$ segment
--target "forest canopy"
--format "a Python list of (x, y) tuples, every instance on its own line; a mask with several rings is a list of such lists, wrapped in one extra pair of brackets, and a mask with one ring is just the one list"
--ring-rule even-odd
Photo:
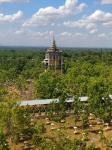
[[(63, 94), (68, 93), (71, 95), (87, 96), (100, 90), (100, 95), (104, 97), (104, 96), (112, 93), (112, 50), (100, 49), (63, 49), (63, 53), (64, 65), (63, 74), (56, 74), (49, 70), (45, 72), (42, 65), (42, 61), (45, 55), (45, 49), (33, 48), (16, 48), (18, 47), (12, 48), (2, 48), (1, 46), (0, 51), (0, 100), (2, 101), (4, 97), (8, 94), (10, 94), (9, 89), (10, 91), (10, 86), (14, 87), (17, 95), (22, 99), (31, 99), (38, 98), (36, 99), (45, 98), (56, 98)], [(21, 96), (22, 94), (27, 96)], [(28, 98), (28, 93), (30, 95)]]

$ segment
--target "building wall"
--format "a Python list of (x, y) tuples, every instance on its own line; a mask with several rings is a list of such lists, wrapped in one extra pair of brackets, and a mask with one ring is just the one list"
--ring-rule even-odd
[(46, 52), (44, 62), (45, 68), (50, 68), (48, 69), (53, 70), (57, 73), (62, 73), (62, 69), (61, 71), (62, 67), (62, 61), (63, 63), (62, 58), (61, 52), (49, 52), (51, 53)]

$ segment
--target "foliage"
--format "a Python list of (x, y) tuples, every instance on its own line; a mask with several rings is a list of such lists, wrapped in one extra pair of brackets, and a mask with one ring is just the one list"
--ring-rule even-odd
[(82, 115), (82, 129), (87, 128), (89, 125), (88, 115), (85, 113), (83, 114)]
[(81, 150), (85, 150), (86, 148), (86, 142), (83, 141), (79, 139), (74, 139), (74, 143), (73, 144), (74, 150), (80, 149)]
[(88, 146), (87, 150), (96, 150), (96, 145), (94, 144), (92, 144)]
[(9, 146), (7, 140), (6, 142), (6, 138), (3, 132), (0, 132), (0, 149), (3, 150), (9, 150)]
[(48, 71), (47, 72), (43, 72), (43, 73), (39, 75), (39, 78), (35, 86), (37, 90), (37, 97), (47, 99), (48, 98), (52, 98), (53, 97), (53, 93), (56, 87), (55, 88), (56, 78), (56, 74), (52, 72)]
[(39, 134), (47, 132), (46, 131), (46, 129), (44, 123), (42, 123), (37, 127), (37, 131)]
[(105, 123), (110, 123), (111, 119), (110, 112), (106, 112), (105, 114), (104, 112), (102, 117)]
[(76, 125), (76, 124), (79, 118), (79, 115), (82, 109), (82, 104), (79, 98), (79, 96), (75, 95), (74, 98), (73, 107), (74, 105), (74, 117), (75, 127)]
[(34, 144), (38, 146), (42, 141), (43, 140), (41, 136), (37, 135), (33, 137), (33, 140)]

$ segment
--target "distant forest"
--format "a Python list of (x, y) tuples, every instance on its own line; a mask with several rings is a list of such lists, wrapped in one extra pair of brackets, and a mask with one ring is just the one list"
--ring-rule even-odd
[(42, 48), (32, 48), (20, 47), (22, 48), (14, 47), (1, 47), (0, 50), (0, 101), (3, 101), (8, 98), (15, 98), (16, 100), (35, 99), (57, 98), (62, 94), (66, 96), (69, 95), (87, 96), (93, 94), (97, 94), (103, 97), (105, 97), (110, 94), (112, 94), (112, 49), (82, 49), (84, 48), (78, 49), (63, 49), (63, 53), (62, 53), (64, 61), (63, 68), (63, 74), (56, 74), (50, 71), (44, 72), (44, 69), (42, 65), (42, 62), (44, 58), (46, 50), (45, 48), (41, 49)]

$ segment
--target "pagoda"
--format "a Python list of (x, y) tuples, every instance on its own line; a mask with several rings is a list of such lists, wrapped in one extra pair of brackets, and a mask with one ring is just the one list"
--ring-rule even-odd
[(45, 71), (48, 69), (54, 71), (56, 73), (60, 73), (61, 75), (63, 71), (62, 68), (63, 63), (62, 56), (62, 51), (57, 48), (56, 43), (54, 38), (53, 37), (53, 42), (50, 48), (47, 50), (45, 54), (45, 58), (42, 63), (43, 63), (43, 65), (45, 69)]

